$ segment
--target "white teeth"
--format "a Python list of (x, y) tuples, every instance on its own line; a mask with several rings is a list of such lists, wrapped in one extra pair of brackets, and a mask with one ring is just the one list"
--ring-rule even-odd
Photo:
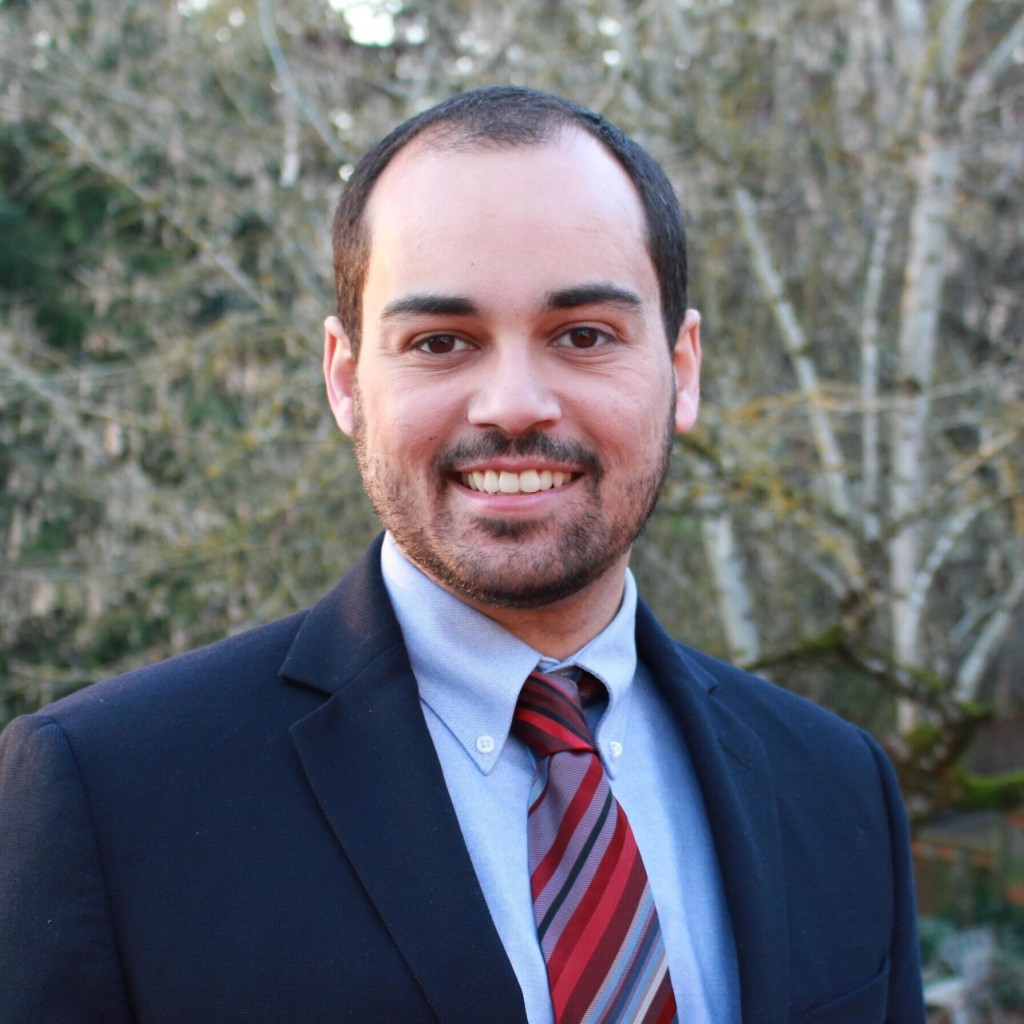
[(529, 493), (533, 493), (541, 489), (540, 474), (534, 470), (529, 470), (519, 474), (519, 487), (522, 492)]
[(533, 493), (562, 486), (571, 479), (572, 473), (546, 470), (539, 471), (531, 469), (518, 473), (505, 471), (499, 472), (493, 470), (477, 471), (461, 475), (461, 483), (470, 489), (490, 494), (502, 493), (506, 494)]

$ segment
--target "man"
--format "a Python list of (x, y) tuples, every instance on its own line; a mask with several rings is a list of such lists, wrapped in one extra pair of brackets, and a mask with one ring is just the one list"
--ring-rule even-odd
[[(866, 735), (800, 699), (670, 640), (637, 596), (627, 561), (665, 477), (673, 435), (693, 426), (698, 406), (699, 316), (687, 307), (683, 223), (668, 181), (650, 157), (600, 117), (546, 94), (501, 87), (461, 95), (399, 127), (359, 164), (338, 207), (334, 227), (339, 314), (326, 320), (324, 367), (329, 402), (341, 430), (352, 436), (365, 486), (388, 532), (326, 598), (308, 612), (81, 692), (10, 726), (0, 749), (0, 975), (9, 1022), (208, 1022), (672, 1020), (728, 1024), (923, 1022), (906, 828), (891, 768)], [(541, 750), (553, 723), (570, 735), (567, 749)], [(582, 803), (602, 793), (600, 817)]]

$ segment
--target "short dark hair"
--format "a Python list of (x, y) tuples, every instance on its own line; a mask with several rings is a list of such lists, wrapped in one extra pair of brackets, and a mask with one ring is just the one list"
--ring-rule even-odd
[(620, 164), (636, 187), (645, 213), (647, 247), (659, 282), (662, 317), (669, 343), (672, 347), (686, 311), (687, 269), (685, 228), (678, 199), (664, 171), (646, 150), (601, 115), (552, 94), (514, 86), (494, 86), (462, 92), (400, 124), (361, 159), (347, 182), (334, 214), (332, 232), (335, 284), (339, 318), (357, 356), (361, 338), (362, 297), (370, 252), (370, 239), (365, 218), (366, 207), (376, 182), (395, 155), (417, 137), (429, 133), (431, 145), (459, 150), (515, 148), (544, 144), (565, 129), (577, 128), (598, 140)]

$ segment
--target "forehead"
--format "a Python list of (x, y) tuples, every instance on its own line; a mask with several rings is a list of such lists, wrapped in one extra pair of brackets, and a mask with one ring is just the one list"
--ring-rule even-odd
[(546, 143), (514, 148), (462, 149), (442, 148), (417, 140), (400, 152), (382, 174), (366, 208), (371, 250), (364, 299), (371, 303), (375, 291), (403, 287), (434, 290), (456, 288), (460, 294), (470, 287), (503, 281), (506, 288), (528, 287), (533, 279), (543, 279), (548, 288), (590, 279), (657, 288), (646, 244), (646, 223), (639, 195), (624, 169), (597, 140), (579, 130), (566, 130)]

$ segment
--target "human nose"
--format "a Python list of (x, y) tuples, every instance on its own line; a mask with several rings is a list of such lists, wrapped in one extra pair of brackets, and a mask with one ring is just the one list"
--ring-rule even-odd
[(469, 406), (469, 420), (475, 426), (496, 428), (509, 435), (519, 435), (541, 426), (549, 426), (561, 419), (561, 405), (539, 356), (521, 347), (509, 347), (499, 352), (489, 366), (482, 367), (481, 379)]

